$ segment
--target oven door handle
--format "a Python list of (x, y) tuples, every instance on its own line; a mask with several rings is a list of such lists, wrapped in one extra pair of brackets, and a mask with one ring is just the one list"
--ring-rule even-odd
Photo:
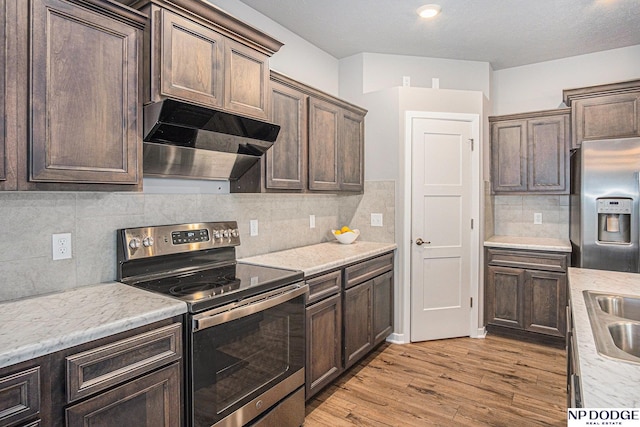
[(287, 286), (236, 302), (198, 314), (193, 316), (192, 330), (194, 332), (218, 325), (265, 310), (293, 299), (308, 292), (308, 285), (302, 283)]

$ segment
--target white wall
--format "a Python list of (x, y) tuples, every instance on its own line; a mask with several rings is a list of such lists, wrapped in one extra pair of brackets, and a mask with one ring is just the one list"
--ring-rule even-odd
[(340, 60), (340, 96), (353, 102), (357, 102), (361, 94), (372, 92), (403, 85), (403, 77), (407, 75), (410, 79), (410, 86), (420, 88), (432, 88), (432, 78), (439, 78), (439, 88), (474, 91), (481, 91), (488, 97), (490, 96), (491, 68), (488, 62), (454, 60), (411, 56), (370, 53), (361, 53)]
[(493, 114), (499, 115), (557, 108), (562, 102), (562, 89), (568, 89), (636, 79), (640, 78), (640, 45), (634, 46), (533, 64), (524, 66), (494, 71), (493, 75), (492, 90)]
[(206, 0), (239, 19), (259, 29), (282, 42), (284, 46), (270, 58), (270, 67), (297, 80), (333, 95), (338, 95), (339, 85), (338, 81), (339, 67), (338, 60), (254, 9), (237, 0)]

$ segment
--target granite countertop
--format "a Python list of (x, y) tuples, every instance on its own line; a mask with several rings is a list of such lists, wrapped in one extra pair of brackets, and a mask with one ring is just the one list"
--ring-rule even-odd
[(59, 293), (0, 303), (0, 368), (58, 351), (67, 348), (128, 330), (187, 312), (187, 308), (184, 302), (115, 282), (101, 284), (77, 288)]
[(634, 295), (640, 295), (640, 274), (616, 272), (576, 268), (569, 268), (568, 273), (571, 303), (574, 320), (577, 344), (583, 406), (587, 408), (640, 408), (640, 395), (637, 388), (640, 383), (640, 364), (620, 361), (597, 354), (596, 347), (583, 294), (583, 290), (591, 290)]
[(357, 241), (347, 245), (336, 242), (328, 242), (256, 256), (241, 259), (238, 261), (254, 264), (303, 271), (306, 277), (325, 271), (391, 251), (397, 248), (396, 243), (382, 243), (362, 241)]
[(529, 237), (505, 236), (492, 236), (484, 242), (484, 247), (491, 247), (534, 250), (543, 251), (569, 252), (573, 251), (569, 240), (551, 238)]

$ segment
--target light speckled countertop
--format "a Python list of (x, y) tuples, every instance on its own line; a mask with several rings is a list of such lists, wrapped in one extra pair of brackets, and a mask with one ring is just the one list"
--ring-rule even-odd
[(80, 344), (128, 330), (187, 312), (187, 308), (184, 302), (115, 282), (82, 287), (63, 292), (8, 302), (0, 303), (0, 368), (41, 356)]
[(571, 243), (567, 240), (551, 238), (529, 237), (505, 236), (492, 236), (483, 243), (485, 247), (511, 248), (516, 249), (524, 249), (544, 251), (571, 252), (572, 250)]
[(391, 251), (397, 248), (396, 243), (383, 243), (359, 241), (347, 245), (336, 242), (329, 242), (297, 248), (246, 258), (238, 260), (248, 263), (303, 271), (306, 277), (325, 271)]
[(569, 268), (568, 274), (569, 278), (571, 303), (577, 342), (583, 406), (587, 408), (640, 408), (640, 398), (639, 388), (640, 380), (640, 364), (618, 361), (598, 354), (595, 343), (583, 294), (583, 290), (593, 290), (624, 294), (640, 295), (640, 274), (616, 272), (576, 268)]

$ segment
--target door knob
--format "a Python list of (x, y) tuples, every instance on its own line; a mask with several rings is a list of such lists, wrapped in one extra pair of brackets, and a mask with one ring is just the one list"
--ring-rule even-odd
[(423, 244), (428, 244), (432, 243), (430, 241), (426, 241), (426, 242), (421, 239), (422, 238), (418, 238), (416, 239), (416, 243), (419, 247), (420, 246)]

